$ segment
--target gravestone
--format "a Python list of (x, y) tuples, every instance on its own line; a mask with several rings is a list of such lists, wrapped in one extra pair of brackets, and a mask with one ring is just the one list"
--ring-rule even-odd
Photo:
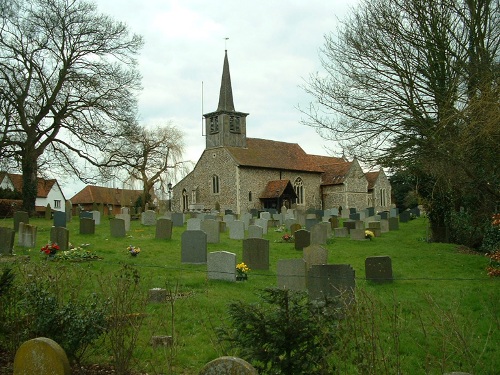
[(314, 225), (310, 230), (310, 244), (315, 244), (322, 245), (326, 244), (328, 236), (328, 232), (326, 227), (321, 224), (323, 223), (321, 223)]
[(70, 200), (66, 200), (65, 205), (66, 222), (71, 222), (72, 220), (72, 203)]
[(305, 220), (305, 228), (306, 230), (310, 230), (313, 226), (317, 224), (320, 221), (316, 218), (315, 214), (308, 214)]
[(61, 251), (65, 251), (69, 249), (69, 230), (66, 228), (62, 227), (58, 227), (52, 226), (50, 232), (50, 241), (53, 243), (59, 244), (58, 245)]
[(198, 218), (191, 218), (187, 220), (187, 230), (201, 230), (201, 222), (202, 220)]
[(14, 231), (17, 232), (19, 231), (19, 223), (24, 222), (22, 223), (29, 224), (29, 216), (27, 212), (23, 211), (16, 211), (14, 214), (13, 218), (14, 220)]
[(367, 217), (374, 216), (375, 214), (375, 208), (373, 207), (369, 207), (365, 210), (367, 210)]
[(207, 237), (206, 233), (200, 230), (199, 231), (193, 230), (195, 231), (184, 231), (181, 236), (181, 263), (198, 264), (205, 264), (207, 261)]
[(387, 211), (383, 211), (379, 213), (381, 219), (388, 219), (389, 217), (389, 212)]
[(229, 223), (234, 221), (235, 220), (235, 216), (231, 213), (230, 214), (226, 214), (223, 216), (223, 220), (225, 223)]
[(260, 217), (258, 218), (263, 219), (270, 220), (271, 218), (271, 213), (266, 211), (260, 213)]
[(356, 227), (356, 222), (354, 221), (349, 220), (345, 220), (343, 223), (343, 227), (346, 228), (350, 232), (351, 229), (355, 229)]
[(145, 210), (141, 215), (141, 224), (145, 226), (152, 226), (156, 225), (156, 212), (152, 210)]
[(346, 305), (350, 305), (354, 301), (355, 281), (355, 271), (349, 264), (328, 264), (326, 265), (313, 265), (308, 273), (307, 284), (308, 291), (310, 299), (322, 299), (326, 296), (336, 298), (341, 298)]
[(262, 227), (263, 229), (263, 234), (267, 234), (268, 232), (268, 224), (269, 220), (265, 218), (254, 219), (254, 224)]
[(301, 291), (306, 290), (306, 272), (307, 274), (306, 262), (302, 259), (282, 259), (277, 261), (277, 287), (281, 289), (286, 288), (284, 289), (296, 290)]
[(126, 236), (125, 223), (124, 219), (119, 219), (115, 218), (109, 220), (110, 224), (110, 227), (111, 237), (121, 238)]
[(262, 238), (263, 236), (263, 228), (257, 225), (251, 225), (248, 227), (248, 231), (247, 238)]
[(64, 351), (61, 346), (51, 339), (43, 337), (39, 337), (25, 342), (19, 347), (14, 358), (13, 375), (26, 375), (30, 374), (37, 375), (67, 375), (71, 374), (71, 369), (69, 361)]
[(130, 231), (130, 229), (131, 215), (129, 214), (122, 213), (120, 214), (116, 214), (115, 217), (116, 219), (120, 219), (124, 220), (125, 224), (125, 230), (126, 232)]
[(389, 232), (389, 220), (387, 219), (381, 219), (380, 222), (380, 227), (381, 233), (384, 233)]
[(251, 218), (252, 220), (252, 215), (250, 213), (246, 212), (242, 214), (240, 220), (244, 222), (245, 228), (245, 230), (248, 230), (250, 223)]
[(295, 239), (295, 249), (297, 250), (301, 250), (311, 244), (311, 235), (309, 231), (304, 229), (301, 229), (296, 231), (294, 235)]
[(250, 209), (250, 213), (252, 216), (253, 217), (258, 217), (259, 215), (259, 211), (256, 209)]
[(371, 281), (378, 282), (390, 282), (393, 280), (392, 265), (392, 259), (388, 256), (374, 256), (365, 258), (365, 275), (366, 279)]
[(369, 222), (368, 223), (368, 229), (379, 229), (381, 228), (381, 224), (380, 221), (371, 221)]
[(92, 218), (84, 217), (80, 219), (80, 234), (94, 234), (95, 232), (95, 222)]
[(399, 221), (402, 223), (406, 223), (410, 221), (410, 217), (411, 215), (410, 211), (404, 211), (400, 213), (399, 217)]
[(417, 207), (415, 207), (411, 209), (410, 212), (412, 214), (417, 217), (420, 217), (420, 209)]
[(360, 214), (361, 213), (352, 213), (354, 214), (350, 214), (349, 217), (350, 220), (355, 220), (353, 221), (359, 220), (361, 219)]
[(207, 243), (219, 243), (220, 241), (220, 234), (219, 221), (208, 219), (210, 220), (205, 220), (201, 222), (201, 230), (206, 233), (207, 239)]
[(164, 218), (161, 218), (156, 221), (156, 225), (155, 238), (158, 239), (164, 239), (169, 240), (172, 238), (172, 234), (173, 224), (172, 220)]
[(167, 299), (167, 290), (163, 288), (153, 288), (148, 290), (148, 302), (153, 303), (164, 303)]
[(361, 220), (358, 220), (354, 222), (355, 224), (355, 229), (365, 229), (365, 222)]
[(366, 240), (365, 235), (365, 230), (363, 229), (351, 229), (350, 232), (350, 238), (353, 240)]
[(339, 226), (339, 220), (337, 216), (332, 216), (334, 217), (329, 217), (331, 218), (327, 221), (329, 221), (332, 229), (338, 228)]
[(130, 215), (130, 208), (128, 207), (121, 207), (121, 214), (126, 214)]
[(344, 238), (349, 236), (349, 231), (347, 227), (343, 227), (339, 228), (334, 228), (334, 237), (340, 238)]
[(269, 270), (269, 240), (258, 238), (249, 238), (243, 240), (243, 261), (250, 269), (261, 270)]
[(311, 245), (303, 249), (303, 259), (306, 263), (308, 271), (313, 265), (323, 265), (328, 263), (328, 250), (319, 245)]
[(93, 220), (93, 216), (92, 212), (88, 211), (81, 211), (79, 217), (81, 218), (79, 219), (85, 218), (89, 218)]
[(222, 280), (226, 281), (235, 282), (236, 280), (236, 254), (230, 252), (224, 251), (219, 251), (215, 252), (210, 252), (207, 257), (207, 278), (210, 280)]
[(397, 217), (390, 217), (388, 220), (388, 227), (389, 231), (398, 230), (399, 230), (399, 218)]
[(208, 363), (203, 367), (199, 373), (199, 375), (258, 375), (257, 371), (251, 364), (240, 358), (235, 357), (223, 356), (225, 357), (220, 357)]
[(171, 214), (171, 218), (174, 227), (180, 227), (184, 226), (184, 217), (183, 213), (179, 213), (175, 212)]
[(245, 229), (243, 221), (235, 220), (233, 221), (228, 223), (229, 227), (229, 237), (230, 239), (241, 240), (245, 238)]
[(227, 224), (226, 222), (217, 220), (217, 221), (219, 224), (219, 233), (225, 233), (226, 231)]
[(19, 225), (18, 244), (23, 247), (34, 247), (36, 243), (37, 233), (37, 226), (30, 225), (20, 221)]
[(290, 226), (290, 231), (292, 235), (294, 235), (296, 234), (294, 233), (302, 228), (301, 225), (295, 222)]
[(5, 227), (0, 227), (0, 255), (11, 255), (13, 250), (14, 243), (15, 237), (15, 232), (13, 229)]
[(91, 212), (92, 216), (93, 220), (94, 218), (95, 225), (100, 225), (101, 219), (101, 212), (97, 210)]
[(59, 211), (54, 211), (53, 216), (53, 226), (58, 227), (64, 227), (65, 229), (67, 222), (67, 217), (65, 212)]
[(272, 216), (272, 220), (280, 225), (283, 223), (283, 218), (281, 214), (273, 214)]
[(399, 214), (399, 209), (397, 208), (391, 208), (390, 211), (390, 217), (397, 217)]

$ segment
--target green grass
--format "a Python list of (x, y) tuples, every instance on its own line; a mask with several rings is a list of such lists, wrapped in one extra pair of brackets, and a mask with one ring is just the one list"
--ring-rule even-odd
[[(343, 321), (339, 330), (339, 347), (332, 360), (339, 361), (338, 373), (377, 373), (366, 369), (352, 356), (358, 351), (374, 350), (381, 359), (378, 373), (439, 374), (448, 371), (468, 371), (478, 374), (493, 374), (500, 366), (500, 304), (499, 279), (491, 279), (486, 275), (487, 257), (459, 252), (454, 244), (426, 243), (427, 223), (424, 217), (400, 225), (400, 230), (386, 233), (372, 241), (353, 241), (347, 238), (335, 238), (328, 242), (329, 263), (350, 263), (356, 271), (358, 310), (353, 316), (359, 324), (341, 336)], [(237, 354), (218, 344), (213, 328), (226, 323), (228, 302), (239, 299), (250, 302), (258, 302), (258, 290), (276, 285), (276, 264), (279, 259), (300, 258), (303, 253), (294, 249), (294, 244), (278, 242), (282, 234), (270, 229), (265, 238), (270, 239), (270, 271), (250, 271), (248, 281), (235, 283), (206, 280), (206, 266), (182, 264), (180, 254), (182, 228), (174, 228), (172, 240), (155, 240), (155, 227), (142, 226), (134, 220), (126, 238), (111, 238), (107, 219), (103, 218), (94, 235), (79, 235), (78, 218), (69, 223), (70, 242), (76, 245), (88, 243), (90, 249), (103, 258), (98, 261), (76, 263), (68, 262), (47, 262), (38, 250), (49, 240), (51, 221), (30, 218), (30, 223), (38, 226), (37, 246), (32, 249), (15, 247), (15, 258), (30, 256), (28, 264), (19, 263), (17, 270), (23, 273), (37, 271), (56, 275), (83, 296), (91, 292), (101, 293), (103, 287), (125, 264), (135, 267), (141, 274), (141, 287), (144, 293), (154, 287), (177, 289), (182, 294), (174, 303), (174, 317), (176, 344), (173, 351), (153, 350), (148, 343), (152, 335), (171, 334), (171, 305), (149, 304), (134, 356), (136, 370), (151, 373), (166, 373), (169, 366), (173, 374), (196, 374), (205, 363), (219, 356)], [(394, 282), (379, 285), (364, 280), (364, 263), (366, 256), (387, 255), (392, 259)], [(208, 252), (223, 250), (236, 253), (238, 262), (242, 260), (242, 242), (230, 239), (223, 233), (219, 244), (208, 244)], [(104, 342), (98, 342), (88, 361), (109, 362), (111, 354)], [(131, 257), (126, 250), (128, 245), (140, 246), (143, 251), (136, 257)], [(0, 226), (12, 227), (12, 219), (0, 220)]]

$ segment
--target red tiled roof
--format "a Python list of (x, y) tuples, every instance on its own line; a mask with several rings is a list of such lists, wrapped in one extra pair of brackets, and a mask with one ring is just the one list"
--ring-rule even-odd
[[(54, 185), (58, 181), (54, 179), (50, 179), (46, 180), (42, 178), (37, 178), (37, 197), (46, 198)], [(23, 176), (20, 174), (2, 173), (3, 177), (8, 176), (14, 186), (15, 190), (22, 192), (23, 186)]]
[(88, 185), (71, 198), (72, 205), (79, 204), (87, 204), (96, 203), (111, 204), (115, 206), (127, 206), (134, 203), (142, 193), (142, 190), (135, 190), (111, 188), (89, 185)]
[(274, 198), (281, 197), (285, 191), (289, 194), (296, 196), (293, 188), (289, 180), (276, 180), (274, 181), (269, 181), (265, 189), (259, 198)]
[(375, 171), (373, 172), (367, 172), (366, 171), (365, 176), (368, 182), (368, 190), (374, 189), (373, 188), (378, 177), (380, 173), (380, 171)]
[(352, 162), (342, 161), (344, 162), (335, 163), (322, 166), (325, 172), (322, 176), (322, 185), (335, 185), (344, 183), (347, 174), (352, 166)]

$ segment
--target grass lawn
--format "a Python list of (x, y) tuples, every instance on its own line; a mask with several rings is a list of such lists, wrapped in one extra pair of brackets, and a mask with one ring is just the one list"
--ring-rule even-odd
[[(339, 374), (373, 373), (434, 374), (456, 371), (466, 371), (476, 374), (494, 374), (500, 367), (500, 278), (489, 278), (485, 271), (488, 261), (487, 257), (460, 250), (453, 244), (426, 243), (427, 222), (424, 217), (400, 225), (400, 230), (386, 233), (372, 241), (354, 241), (347, 238), (332, 238), (327, 245), (329, 263), (351, 264), (356, 271), (357, 305), (350, 318), (339, 323), (338, 350), (332, 354), (332, 361), (336, 361)], [(80, 235), (78, 218), (69, 223), (70, 242), (76, 246), (84, 244), (103, 259), (87, 262), (49, 261), (38, 251), (49, 239), (52, 222), (44, 219), (30, 219), (30, 224), (38, 226), (37, 245), (34, 249), (15, 247), (15, 259), (20, 260), (29, 255), (29, 262), (16, 262), (14, 268), (20, 275), (19, 280), (29, 280), (28, 274), (52, 275), (54, 287), (86, 298), (90, 293), (109, 294), (123, 265), (128, 265), (139, 272), (141, 296), (146, 296), (150, 288), (165, 288), (178, 296), (169, 303), (144, 305), (145, 311), (128, 311), (132, 313), (146, 312), (134, 353), (134, 369), (143, 373), (197, 374), (204, 364), (218, 356), (238, 354), (217, 342), (214, 328), (226, 324), (228, 303), (238, 299), (257, 303), (259, 289), (276, 286), (276, 264), (279, 259), (302, 258), (302, 252), (294, 250), (294, 243), (280, 243), (281, 234), (270, 228), (265, 238), (270, 240), (270, 271), (250, 271), (248, 281), (233, 283), (206, 280), (206, 265), (182, 264), (180, 253), (182, 228), (174, 228), (172, 240), (156, 240), (154, 227), (143, 226), (134, 220), (126, 238), (111, 238), (109, 225), (105, 216), (94, 235)], [(364, 261), (367, 256), (386, 255), (391, 257), (394, 279), (393, 283), (377, 284), (364, 280)], [(229, 239), (228, 233), (222, 233), (220, 244), (208, 244), (208, 252), (224, 250), (236, 253), (238, 262), (242, 259), (242, 241)], [(85, 361), (103, 363), (109, 362), (112, 354), (107, 339), (95, 344)], [(172, 335), (174, 329), (175, 345), (169, 349), (153, 349), (150, 344), (151, 335)], [(143, 251), (136, 257), (130, 256), (126, 249), (129, 245), (139, 246)], [(0, 226), (13, 227), (12, 219), (2, 219)], [(11, 257), (0, 257), (0, 267), (12, 261)]]

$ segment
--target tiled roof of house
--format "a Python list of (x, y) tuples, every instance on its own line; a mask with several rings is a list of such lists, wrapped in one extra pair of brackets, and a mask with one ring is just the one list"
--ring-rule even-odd
[(343, 162), (334, 163), (322, 166), (325, 173), (322, 176), (322, 185), (335, 185), (344, 183), (347, 174), (352, 166), (352, 162), (342, 161)]
[(292, 195), (296, 197), (295, 192), (289, 180), (277, 180), (273, 181), (269, 181), (267, 184), (265, 189), (259, 198), (277, 198), (282, 196), (285, 192)]
[(300, 171), (322, 173), (323, 169), (319, 167), (311, 157), (297, 144), (263, 139), (247, 138), (247, 148), (233, 147), (226, 147), (237, 163), (241, 166), (267, 168)]
[(368, 182), (368, 190), (372, 190), (374, 187), (376, 181), (380, 173), (380, 171), (375, 171), (373, 172), (367, 172), (366, 171), (365, 176)]
[(142, 190), (135, 190), (111, 188), (89, 185), (88, 185), (70, 199), (73, 204), (85, 204), (96, 203), (111, 204), (117, 206), (127, 206), (133, 204), (142, 193)]
[[(42, 198), (46, 198), (54, 185), (58, 181), (55, 179), (48, 179), (48, 180), (41, 178), (37, 178), (37, 197)], [(23, 177), (21, 174), (17, 174), (7, 173), (3, 172), (0, 176), (0, 181), (7, 176), (8, 176), (14, 186), (15, 190), (22, 192), (23, 186)]]

